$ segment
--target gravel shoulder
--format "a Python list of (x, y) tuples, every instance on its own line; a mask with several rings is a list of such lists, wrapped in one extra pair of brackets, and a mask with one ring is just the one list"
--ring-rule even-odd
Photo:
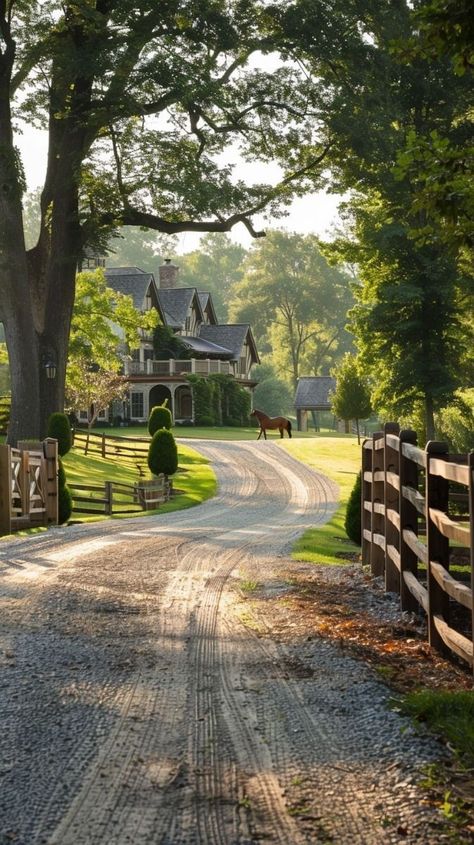
[(423, 767), (446, 759), (446, 749), (432, 738), (415, 732), (410, 723), (390, 707), (390, 692), (371, 665), (319, 630), (322, 615), (311, 617), (304, 590), (320, 595), (350, 576), (338, 571), (326, 576), (287, 557), (294, 539), (311, 525), (328, 520), (337, 505), (337, 490), (327, 478), (304, 467), (272, 443), (195, 441), (192, 445), (212, 460), (219, 482), (218, 496), (195, 509), (150, 518), (55, 529), (44, 535), (0, 543), (0, 718), (0, 845), (117, 845), (151, 843), (166, 845), (229, 845), (329, 843), (437, 843), (453, 841), (439, 811), (418, 785)]

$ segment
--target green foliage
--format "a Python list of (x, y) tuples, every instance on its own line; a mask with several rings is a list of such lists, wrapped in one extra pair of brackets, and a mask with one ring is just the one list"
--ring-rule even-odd
[(58, 458), (58, 523), (62, 525), (70, 519), (72, 513), (73, 505), (72, 495), (67, 483), (66, 475), (62, 461)]
[(180, 284), (184, 286), (204, 288), (211, 293), (219, 322), (224, 323), (228, 321), (228, 306), (235, 285), (242, 280), (243, 272), (243, 264), (246, 252), (242, 246), (231, 241), (229, 235), (221, 233), (211, 233), (201, 238), (199, 249), (179, 257), (180, 273)]
[(431, 730), (447, 738), (454, 747), (465, 765), (469, 768), (474, 767), (474, 693), (470, 691), (445, 692), (441, 691), (422, 690), (407, 696), (401, 703), (402, 710), (419, 721), (428, 725)]
[[(0, 397), (10, 393), (11, 384), (9, 362), (7, 350), (5, 342), (1, 341), (1, 334), (0, 337)], [(3, 326), (0, 322), (0, 326), (3, 330)]]
[(294, 396), (287, 383), (279, 378), (274, 368), (270, 365), (257, 365), (252, 372), (252, 377), (259, 382), (253, 392), (253, 403), (255, 407), (262, 408), (270, 416), (278, 416), (287, 414), (292, 409)]
[(336, 379), (336, 387), (331, 396), (331, 408), (335, 416), (345, 420), (353, 420), (367, 419), (372, 413), (368, 380), (360, 372), (356, 358), (348, 352), (333, 373)]
[(151, 472), (156, 475), (163, 474), (168, 475), (172, 475), (177, 471), (178, 465), (178, 453), (175, 439), (172, 433), (166, 429), (162, 428), (155, 432), (150, 443), (148, 457), (148, 465)]
[[(196, 425), (210, 425), (214, 424), (214, 419), (211, 413), (212, 391), (212, 383), (208, 380), (195, 375), (188, 375), (188, 380), (192, 387), (194, 406), (194, 416)], [(204, 422), (204, 419), (210, 419), (210, 422)]]
[(232, 321), (251, 323), (260, 347), (266, 347), (279, 374), (294, 389), (302, 370), (315, 374), (328, 367), (347, 345), (348, 336), (344, 329), (348, 309), (353, 302), (349, 276), (344, 272), (330, 266), (320, 250), (318, 239), (312, 235), (305, 236), (274, 230), (254, 246), (247, 256), (244, 279), (234, 287), (229, 310)]
[(132, 296), (120, 293), (107, 286), (104, 271), (99, 269), (79, 273), (76, 280), (76, 291), (70, 337), (68, 375), (78, 360), (85, 359), (109, 372), (119, 372), (122, 366), (122, 359), (119, 353), (121, 347), (122, 351), (139, 348), (141, 339), (140, 332), (152, 330), (158, 322), (158, 312), (154, 309), (142, 313), (134, 307)]
[(0, 396), (0, 433), (6, 433), (8, 426), (10, 418), (11, 404), (11, 398), (9, 395)]
[(240, 426), (249, 424), (250, 402), (250, 394), (236, 382), (232, 376), (221, 374), (214, 374), (207, 379), (192, 375), (188, 376), (188, 380), (192, 386), (195, 412), (195, 421), (197, 425), (219, 425)]
[(160, 429), (164, 428), (170, 430), (172, 426), (172, 415), (170, 410), (164, 406), (156, 406), (151, 409), (148, 421), (148, 430), (151, 436), (152, 436)]
[(450, 447), (450, 451), (458, 453), (466, 453), (474, 449), (474, 390), (467, 390), (457, 394), (451, 406), (441, 409), (437, 416), (437, 430), (440, 438), (447, 441)]
[(361, 544), (361, 471), (357, 475), (355, 483), (348, 500), (346, 511), (344, 526), (347, 535), (351, 541), (360, 546)]
[(47, 435), (48, 437), (56, 439), (58, 442), (58, 454), (63, 457), (71, 449), (72, 443), (72, 438), (70, 422), (68, 416), (63, 413), (57, 412), (49, 416)]
[(106, 266), (127, 267), (137, 267), (143, 270), (151, 269), (161, 264), (164, 257), (174, 253), (176, 248), (176, 237), (162, 234), (152, 230), (125, 226), (118, 229), (115, 236), (108, 243), (109, 258)]
[[(374, 4), (362, 26), (358, 7), (335, 3), (316, 25), (310, 14), (310, 5), (302, 0), (297, 4), (300, 15), (286, 13), (285, 25), (303, 52), (313, 59), (313, 70), (323, 74), (326, 86), (332, 75), (333, 93), (326, 102), (325, 116), (335, 143), (331, 151), (334, 177), (333, 189), (352, 192), (343, 209), (346, 241), (338, 256), (355, 268), (362, 284), (354, 287), (357, 299), (350, 327), (356, 334), (358, 352), (374, 385), (373, 400), (378, 413), (394, 418), (411, 414), (415, 405), (423, 405), (427, 436), (434, 437), (433, 412), (449, 402), (455, 390), (472, 382), (466, 367), (466, 350), (473, 348), (472, 292), (469, 305), (469, 283), (461, 276), (472, 270), (472, 237), (468, 244), (466, 234), (472, 226), (472, 79), (454, 74), (450, 61), (435, 54), (433, 62), (420, 53), (414, 62), (410, 50), (420, 38), (419, 12), (430, 15), (454, 6), (449, 0), (435, 0), (429, 3)], [(464, 38), (471, 30), (457, 27), (457, 18), (443, 17), (451, 37)], [(459, 20), (467, 23), (466, 4), (462, 2)], [(332, 65), (328, 72), (321, 52)], [(331, 53), (339, 57), (336, 65), (332, 63)], [(331, 247), (337, 251), (341, 241)]]
[(87, 357), (78, 356), (69, 369), (67, 386), (66, 403), (67, 410), (76, 414), (82, 411), (87, 411), (87, 422), (89, 429), (94, 424), (100, 412), (108, 409), (110, 404), (115, 400), (123, 400), (128, 388), (128, 381), (126, 377), (119, 375), (114, 371), (107, 371), (93, 365)]
[(180, 337), (174, 333), (172, 329), (166, 326), (160, 324), (155, 327), (153, 334), (153, 339), (154, 355), (157, 360), (166, 360), (173, 358), (180, 360), (185, 360), (190, 358), (190, 349)]

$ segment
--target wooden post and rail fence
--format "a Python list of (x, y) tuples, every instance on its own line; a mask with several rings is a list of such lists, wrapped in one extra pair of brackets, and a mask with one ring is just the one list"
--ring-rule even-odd
[[(0, 445), (0, 536), (26, 528), (58, 523), (58, 452), (56, 440), (49, 438), (42, 442), (20, 442), (17, 449), (7, 445)], [(139, 472), (140, 480), (129, 484), (117, 481), (83, 484), (70, 481), (68, 485), (73, 499), (73, 513), (94, 515), (131, 514), (154, 509), (171, 498), (172, 482), (167, 476), (161, 475), (149, 480), (143, 478), (148, 452), (149, 440), (117, 437), (111, 438), (105, 435), (76, 431), (74, 435), (74, 446), (88, 454), (96, 454), (133, 465)]]
[(159, 504), (169, 500), (172, 492), (172, 482), (167, 476), (161, 475), (149, 480), (143, 478), (148, 472), (148, 453), (151, 438), (138, 438), (122, 436), (112, 436), (82, 429), (73, 429), (73, 447), (87, 455), (98, 456), (108, 460), (116, 460), (123, 464), (129, 465), (138, 471), (140, 480), (132, 484), (110, 481), (95, 485), (69, 484), (73, 498), (74, 511), (79, 513), (112, 515), (114, 513), (131, 513), (158, 508)]
[[(373, 575), (383, 577), (386, 591), (399, 593), (402, 611), (425, 612), (427, 619), (429, 644), (444, 653), (453, 652), (474, 668), (473, 654), (474, 528), (474, 451), (467, 455), (449, 455), (447, 444), (433, 441), (428, 443), (425, 449), (418, 448), (415, 431), (401, 430), (396, 423), (387, 423), (382, 431), (377, 432), (362, 444), (362, 562), (370, 566)], [(470, 573), (468, 584), (457, 571), (450, 572), (450, 563), (453, 558), (464, 561), (465, 567), (457, 567), (461, 573)]]
[(104, 433), (99, 433), (82, 429), (73, 429), (72, 434), (74, 447), (81, 451), (86, 455), (96, 455), (108, 460), (118, 460), (122, 463), (129, 463), (137, 469), (140, 476), (144, 476), (148, 471), (147, 462), (150, 438), (138, 438), (122, 436), (110, 436)]

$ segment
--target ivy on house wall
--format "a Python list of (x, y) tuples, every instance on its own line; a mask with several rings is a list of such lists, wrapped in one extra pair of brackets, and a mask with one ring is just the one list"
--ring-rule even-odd
[(187, 376), (192, 387), (194, 400), (194, 416), (196, 425), (216, 425), (237, 426), (248, 425), (251, 401), (250, 394), (235, 381), (232, 376), (221, 374), (215, 374), (206, 379), (195, 375)]

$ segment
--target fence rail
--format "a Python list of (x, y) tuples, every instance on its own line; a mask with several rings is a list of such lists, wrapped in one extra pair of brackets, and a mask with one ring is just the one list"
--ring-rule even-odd
[(77, 513), (110, 515), (115, 514), (135, 513), (156, 508), (160, 504), (169, 500), (171, 493), (171, 481), (165, 476), (159, 476), (154, 480), (127, 484), (122, 482), (106, 481), (101, 484), (79, 484), (73, 483), (69, 485), (73, 500), (73, 510)]
[[(438, 650), (453, 652), (474, 668), (473, 649), (474, 611), (473, 607), (474, 549), (474, 452), (467, 455), (449, 455), (447, 444), (431, 441), (423, 451), (416, 445), (416, 434), (410, 430), (401, 431), (396, 423), (387, 423), (383, 429), (364, 441), (362, 452), (362, 561), (370, 565), (373, 576), (384, 576), (385, 590), (399, 593), (402, 610), (417, 611), (421, 608), (427, 615), (429, 643)], [(448, 570), (454, 554), (470, 563), (470, 586)]]
[(98, 433), (81, 429), (73, 429), (73, 446), (87, 455), (96, 455), (109, 460), (117, 460), (134, 466), (138, 471), (140, 476), (146, 475), (148, 469), (147, 462), (150, 438), (137, 438), (122, 436), (110, 436), (103, 433)]

